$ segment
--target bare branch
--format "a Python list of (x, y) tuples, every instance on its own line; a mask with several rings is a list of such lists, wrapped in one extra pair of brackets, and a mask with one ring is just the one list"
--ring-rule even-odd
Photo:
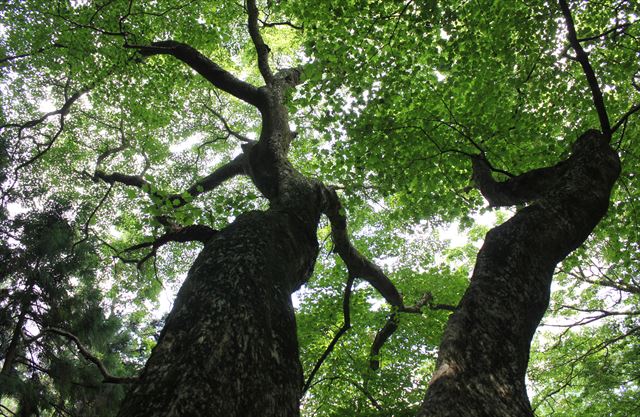
[(64, 337), (74, 342), (81, 355), (87, 360), (91, 362), (97, 366), (104, 379), (103, 382), (108, 383), (122, 384), (123, 383), (133, 383), (137, 381), (138, 377), (119, 377), (111, 375), (101, 361), (86, 348), (74, 334), (58, 328), (46, 328), (43, 332), (53, 333)]
[(571, 12), (566, 0), (558, 0), (561, 9), (567, 26), (568, 36), (569, 41), (576, 54), (576, 59), (581, 65), (591, 91), (593, 100), (599, 119), (602, 132), (610, 142), (612, 132), (602, 93), (594, 71), (589, 61), (588, 55), (582, 47), (576, 33), (575, 26)]
[(143, 56), (164, 55), (169, 55), (173, 56), (181, 61), (197, 72), (210, 82), (216, 87), (260, 109), (265, 105), (265, 99), (263, 93), (256, 87), (246, 82), (239, 79), (202, 54), (194, 48), (187, 44), (171, 40), (153, 42), (149, 45), (141, 45), (125, 44), (125, 47), (135, 49)]

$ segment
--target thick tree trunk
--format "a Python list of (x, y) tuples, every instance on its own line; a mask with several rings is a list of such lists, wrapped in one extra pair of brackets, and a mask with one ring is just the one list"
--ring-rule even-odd
[(311, 275), (318, 249), (316, 238), (317, 219), (305, 223), (298, 215), (276, 210), (264, 212), (251, 212), (243, 215), (208, 242), (191, 269), (181, 289), (158, 342), (141, 376), (141, 381), (134, 386), (122, 405), (119, 417), (217, 416), (223, 417), (272, 416), (298, 416), (303, 377), (299, 359), (294, 315), (290, 295)]
[(548, 305), (553, 272), (556, 265), (583, 242), (607, 211), (611, 189), (620, 172), (620, 163), (616, 154), (609, 146), (604, 136), (593, 130), (580, 137), (574, 146), (572, 157), (553, 167), (534, 171), (501, 183), (493, 181), (482, 160), (474, 161), (474, 180), (492, 205), (507, 205), (529, 201), (534, 201), (502, 225), (490, 230), (478, 255), (471, 282), (456, 311), (449, 320), (440, 348), (437, 369), (431, 380), (419, 417), (516, 417), (533, 416), (526, 390), (525, 379), (532, 337)]

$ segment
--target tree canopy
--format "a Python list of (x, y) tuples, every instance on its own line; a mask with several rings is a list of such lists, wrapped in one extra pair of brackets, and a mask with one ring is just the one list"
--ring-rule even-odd
[[(164, 326), (169, 307), (203, 245), (244, 215), (275, 207), (269, 172), (248, 172), (247, 161), (264, 142), (266, 106), (258, 98), (270, 86), (278, 84), (291, 138), (276, 143), (295, 172), (327, 186), (340, 202), (323, 210), (316, 234), (321, 249), (311, 278), (293, 295), (304, 380), (301, 413), (305, 416), (416, 416), (433, 372), (444, 328), (468, 286), (476, 256), (487, 231), (525, 209), (525, 201), (508, 210), (489, 207), (474, 179), (473, 161), (481, 157), (499, 181), (566, 160), (577, 137), (592, 128), (607, 135), (623, 166), (606, 214), (587, 241), (556, 268), (550, 307), (533, 344), (526, 385), (536, 416), (626, 416), (639, 414), (640, 246), (639, 208), (640, 134), (640, 4), (633, 1), (467, 1), (325, 0), (313, 3), (298, 0), (230, 1), (142, 0), (66, 1), (10, 0), (0, 5), (0, 175), (2, 196), (0, 258), (0, 415), (115, 416), (125, 392), (143, 367)], [(393, 282), (393, 292), (375, 279), (378, 273)], [(355, 261), (374, 269), (357, 275)]]

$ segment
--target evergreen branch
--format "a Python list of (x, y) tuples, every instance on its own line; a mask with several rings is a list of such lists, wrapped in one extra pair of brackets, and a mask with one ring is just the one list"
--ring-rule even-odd
[(194, 48), (187, 44), (171, 40), (153, 42), (149, 45), (144, 45), (124, 44), (125, 47), (137, 50), (139, 54), (144, 56), (163, 55), (171, 55), (184, 63), (197, 72), (219, 89), (228, 93), (239, 99), (260, 109), (265, 106), (265, 99), (263, 93), (257, 88), (249, 83), (239, 79), (229, 72), (224, 69)]
[(138, 377), (118, 377), (110, 374), (101, 360), (91, 353), (80, 341), (78, 337), (71, 333), (58, 328), (51, 327), (51, 328), (44, 329), (44, 332), (53, 333), (64, 337), (73, 342), (76, 346), (82, 356), (89, 361), (96, 365), (103, 377), (103, 382), (107, 383), (124, 384), (137, 382)]
[(248, 26), (249, 33), (256, 50), (258, 59), (258, 68), (266, 84), (271, 85), (274, 81), (274, 77), (268, 62), (268, 60), (270, 49), (265, 43), (260, 33), (258, 25), (258, 16), (259, 12), (256, 4), (256, 0), (247, 0)]
[(575, 58), (580, 64), (586, 77), (589, 86), (592, 94), (592, 98), (598, 115), (602, 132), (610, 142), (612, 132), (603, 97), (601, 90), (594, 71), (589, 61), (588, 55), (582, 47), (577, 35), (573, 18), (569, 7), (566, 0), (557, 0), (562, 11), (567, 28), (568, 33), (567, 37), (576, 55)]
[(343, 324), (335, 334), (333, 338), (321, 356), (316, 363), (305, 383), (302, 390), (302, 397), (312, 385), (313, 379), (325, 360), (330, 354), (341, 337), (351, 328), (350, 315), (350, 297), (351, 295), (354, 278), (350, 273), (345, 287), (343, 299)]

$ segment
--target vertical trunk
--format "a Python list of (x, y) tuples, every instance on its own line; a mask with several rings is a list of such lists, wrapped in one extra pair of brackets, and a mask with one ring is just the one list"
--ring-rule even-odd
[(299, 416), (299, 400), (303, 379), (299, 360), (294, 313), (289, 296), (311, 275), (317, 252), (316, 230), (317, 220), (305, 223), (299, 215), (273, 210), (265, 212), (251, 212), (243, 215), (208, 242), (191, 269), (181, 289), (158, 342), (141, 376), (141, 381), (135, 385), (123, 403), (119, 415), (123, 417), (216, 416), (224, 417), (269, 416)]
[(575, 143), (572, 156), (554, 167), (533, 171), (503, 183), (494, 182), (480, 164), (474, 163), (474, 177), (478, 186), (490, 202), (500, 201), (500, 206), (525, 201), (534, 201), (502, 225), (490, 230), (478, 255), (471, 282), (456, 311), (449, 320), (440, 348), (437, 370), (431, 380), (419, 417), (513, 417), (534, 416), (526, 393), (525, 378), (532, 337), (548, 305), (552, 276), (555, 266), (585, 240), (606, 212), (612, 187), (620, 172), (619, 159), (602, 135), (590, 130)]
[(22, 332), (26, 319), (26, 315), (27, 309), (25, 303), (21, 307), (21, 312), (13, 332), (12, 337), (7, 350), (4, 355), (4, 360), (2, 368), (0, 372), (0, 377), (7, 377), (13, 368), (13, 364), (17, 355), (18, 351), (18, 347), (22, 336)]

